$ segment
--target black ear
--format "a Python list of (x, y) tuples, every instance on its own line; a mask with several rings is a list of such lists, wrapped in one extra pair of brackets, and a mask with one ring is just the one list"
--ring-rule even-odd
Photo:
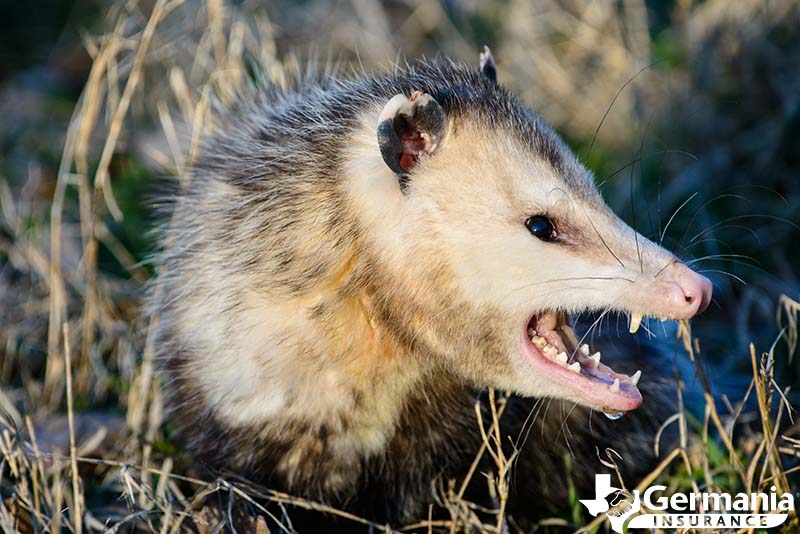
[(421, 154), (431, 154), (436, 150), (445, 132), (446, 118), (444, 111), (438, 102), (428, 94), (416, 91), (409, 97), (399, 94), (390, 99), (384, 108), (380, 116), (377, 131), (378, 142), (382, 156), (387, 165), (398, 175), (401, 188), (405, 193), (408, 174), (416, 165)]
[(497, 73), (494, 59), (488, 46), (484, 46), (479, 58), (479, 72), (493, 82), (496, 82), (497, 78)]

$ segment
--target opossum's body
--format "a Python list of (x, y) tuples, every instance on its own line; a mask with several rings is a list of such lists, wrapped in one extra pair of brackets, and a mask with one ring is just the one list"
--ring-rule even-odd
[[(611, 371), (582, 354), (565, 324), (567, 311), (606, 309), (687, 318), (706, 305), (703, 282), (666, 252), (629, 229), (607, 209), (584, 168), (541, 119), (484, 74), (452, 63), (421, 63), (381, 77), (323, 81), (288, 93), (259, 89), (224, 114), (204, 144), (166, 233), (150, 310), (159, 317), (155, 345), (163, 368), (169, 409), (189, 450), (204, 465), (367, 515), (380, 521), (407, 521), (421, 516), (431, 501), (432, 479), (464, 476), (480, 445), (474, 406), (480, 388), (492, 386), (532, 397), (563, 399), (535, 420), (531, 433), (562, 444), (549, 447), (535, 437), (519, 460), (515, 485), (522, 500), (537, 511), (535, 492), (564, 494), (563, 461), (568, 440), (576, 456), (572, 463), (596, 469), (595, 444), (610, 425), (617, 449), (632, 448), (645, 455), (647, 437), (637, 416), (587, 425), (588, 412), (580, 404), (615, 412), (632, 410), (641, 403), (634, 378)], [(504, 431), (518, 438), (535, 401), (512, 397)], [(570, 350), (574, 376), (554, 354)], [(553, 221), (558, 235), (545, 233)]]

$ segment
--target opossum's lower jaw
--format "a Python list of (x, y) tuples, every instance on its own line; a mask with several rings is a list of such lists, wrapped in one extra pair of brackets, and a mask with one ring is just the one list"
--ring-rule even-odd
[[(577, 339), (570, 326), (569, 317), (563, 312), (545, 311), (530, 316), (522, 329), (522, 372), (542, 387), (550, 388), (553, 396), (570, 400), (612, 414), (634, 410), (644, 401), (637, 387), (642, 374), (638, 371), (631, 375), (619, 373), (601, 361), (602, 355)], [(636, 333), (644, 315), (655, 316), (665, 319), (688, 319), (705, 310), (711, 300), (712, 288), (710, 281), (676, 261), (661, 270), (662, 280), (656, 282), (657, 278), (647, 275), (620, 290), (607, 289), (607, 307), (630, 313), (630, 333)]]
[(643, 400), (637, 386), (642, 373), (638, 372), (631, 376), (619, 373), (601, 362), (601, 353), (592, 351), (587, 344), (580, 345), (569, 324), (568, 317), (564, 313), (546, 312), (532, 317), (524, 330), (522, 337), (523, 351), (529, 364), (540, 377), (557, 386), (561, 392), (560, 396), (603, 411), (608, 414), (630, 411), (639, 407)]

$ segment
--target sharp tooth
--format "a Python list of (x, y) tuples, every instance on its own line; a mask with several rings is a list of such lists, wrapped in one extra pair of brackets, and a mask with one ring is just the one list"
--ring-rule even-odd
[(637, 370), (637, 372), (626, 380), (626, 383), (628, 383), (634, 386), (636, 386), (638, 383), (642, 374), (641, 370)]
[(567, 361), (567, 355), (565, 352), (561, 352), (557, 354), (555, 358), (557, 362), (563, 365), (566, 365)]
[(567, 366), (570, 370), (576, 373), (580, 373), (581, 366), (580, 365), (578, 362), (575, 362)]
[(632, 313), (630, 317), (630, 321), (629, 332), (633, 334), (637, 332), (640, 326), (641, 321), (643, 317), (641, 313)]
[(557, 350), (554, 346), (550, 345), (546, 345), (542, 350), (543, 353), (547, 356), (551, 358), (555, 357), (557, 353)]
[(587, 356), (590, 354), (590, 350), (588, 344), (584, 344), (580, 346), (580, 350), (583, 354)]
[(613, 392), (619, 392), (620, 390), (620, 382), (618, 378), (615, 378), (614, 383), (610, 386), (610, 390)]
[(531, 339), (535, 345), (541, 349), (545, 347), (547, 343), (546, 339), (540, 336), (536, 335), (534, 335)]
[(592, 368), (596, 368), (599, 366), (601, 358), (601, 354), (600, 352), (596, 352), (588, 358), (590, 362), (590, 364)]

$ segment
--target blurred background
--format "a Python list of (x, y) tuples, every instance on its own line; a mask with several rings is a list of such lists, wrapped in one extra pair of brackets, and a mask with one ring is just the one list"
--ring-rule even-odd
[[(714, 281), (716, 298), (709, 311), (692, 324), (716, 400), (725, 408), (743, 397), (753, 374), (749, 345), (772, 355), (769, 368), (781, 386), (800, 386), (800, 367), (794, 354), (800, 278), (800, 1), (513, 0), (271, 1), (137, 1), (117, 2), (41, 0), (4, 6), (0, 12), (0, 375), (0, 404), (24, 427), (26, 415), (49, 426), (42, 436), (56, 436), (63, 429), (65, 349), (71, 348), (76, 410), (87, 415), (81, 424), (144, 437), (145, 456), (179, 454), (160, 431), (159, 390), (148, 359), (147, 320), (138, 315), (139, 298), (153, 271), (146, 260), (155, 247), (153, 201), (164, 181), (190, 163), (211, 102), (226, 102), (237, 85), (257, 71), (285, 84), (310, 65), (339, 64), (339, 71), (381, 72), (397, 61), (439, 55), (477, 65), (478, 50), (489, 44), (497, 62), (499, 80), (544, 116), (592, 169), (610, 206), (641, 232), (668, 247)], [(799, 397), (790, 389), (786, 398), (797, 407)]]

